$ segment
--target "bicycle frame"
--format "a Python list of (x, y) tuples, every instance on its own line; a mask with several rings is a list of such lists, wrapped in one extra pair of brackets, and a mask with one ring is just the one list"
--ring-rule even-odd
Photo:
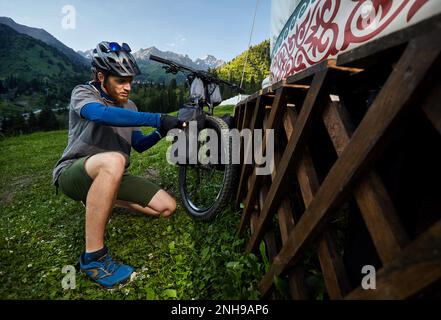
[(209, 109), (208, 114), (213, 115), (215, 106), (211, 103), (210, 98), (211, 94), (207, 91), (210, 84), (222, 85), (226, 85), (240, 93), (244, 92), (240, 87), (235, 84), (226, 81), (221, 79), (214, 75), (206, 71), (202, 70), (197, 70), (176, 62), (171, 60), (165, 59), (154, 55), (150, 55), (149, 59), (166, 65), (163, 67), (167, 73), (177, 74), (178, 72), (182, 72), (185, 74), (190, 85), (195, 78), (198, 78), (202, 80), (204, 86), (204, 90), (206, 99), (199, 100), (198, 98), (195, 99), (198, 106), (205, 112), (203, 109), (206, 103)]
[[(206, 167), (199, 164), (179, 165), (179, 190), (183, 203), (184, 208), (194, 219), (206, 221), (213, 219), (220, 210), (229, 203), (233, 193), (237, 172), (236, 165), (228, 164), (222, 166), (222, 170), (219, 170), (219, 165)], [(240, 92), (244, 92), (238, 86), (218, 78), (214, 75), (202, 70), (196, 70), (167, 59), (151, 55), (149, 59), (164, 64), (163, 68), (169, 73), (183, 72), (186, 76), (190, 86), (197, 77), (202, 81), (206, 99), (194, 98), (190, 103), (197, 106), (198, 109), (208, 116), (206, 121), (210, 122), (212, 127), (218, 129), (222, 134), (222, 128), (228, 128), (228, 125), (219, 117), (213, 116), (215, 105), (211, 100), (211, 94), (209, 91), (210, 84), (222, 85), (226, 85)], [(191, 177), (194, 172), (197, 180), (200, 180), (201, 174), (211, 170), (211, 175), (208, 180), (213, 181), (213, 173), (217, 173), (221, 172), (221, 176), (215, 176), (222, 179), (221, 184), (214, 184), (216, 193), (213, 193), (212, 197), (204, 197), (202, 201), (196, 192), (200, 189), (200, 181), (197, 185), (196, 189), (189, 188), (192, 184)], [(208, 106), (208, 112), (204, 111), (204, 106)], [(212, 201), (206, 203), (207, 199)]]

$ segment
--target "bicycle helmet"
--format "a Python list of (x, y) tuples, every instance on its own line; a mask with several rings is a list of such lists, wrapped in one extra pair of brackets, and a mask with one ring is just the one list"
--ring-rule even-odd
[(127, 44), (123, 43), (122, 48), (118, 43), (113, 42), (101, 41), (93, 51), (92, 60), (92, 72), (103, 71), (109, 74), (121, 77), (135, 76), (141, 73), (139, 68), (131, 52), (130, 48)]

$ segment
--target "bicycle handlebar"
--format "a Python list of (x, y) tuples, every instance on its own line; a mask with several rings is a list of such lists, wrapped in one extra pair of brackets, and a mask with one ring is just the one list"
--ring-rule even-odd
[(161, 57), (153, 55), (150, 55), (149, 59), (163, 64), (168, 65), (163, 67), (167, 72), (175, 74), (180, 71), (183, 72), (185, 71), (209, 83), (214, 83), (220, 85), (225, 85), (230, 87), (236, 90), (240, 93), (244, 93), (243, 89), (242, 89), (235, 84), (226, 81), (218, 78), (218, 77), (206, 71), (202, 70), (197, 70), (171, 60), (165, 59)]

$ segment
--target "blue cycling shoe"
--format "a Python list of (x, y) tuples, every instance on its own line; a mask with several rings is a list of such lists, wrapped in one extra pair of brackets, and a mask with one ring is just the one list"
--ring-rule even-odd
[(112, 259), (108, 253), (107, 253), (97, 260), (87, 264), (85, 264), (84, 253), (80, 256), (80, 267), (81, 271), (85, 272), (87, 276), (102, 286), (106, 288), (111, 288), (115, 286), (123, 283), (129, 280), (134, 270), (131, 266), (126, 265), (116, 262)]

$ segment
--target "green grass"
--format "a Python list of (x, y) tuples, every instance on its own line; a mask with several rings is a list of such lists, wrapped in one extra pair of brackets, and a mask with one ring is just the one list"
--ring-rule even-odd
[[(180, 203), (177, 185), (177, 168), (168, 164), (165, 155), (169, 142), (163, 140), (144, 154), (132, 153), (130, 172), (134, 174), (149, 177), (177, 198), (178, 206), (176, 213), (169, 219), (147, 217), (119, 209), (114, 210), (106, 232), (107, 244), (115, 258), (135, 267), (138, 274), (136, 279), (123, 287), (110, 290), (102, 289), (78, 272), (76, 278), (77, 289), (63, 290), (61, 284), (64, 274), (60, 271), (64, 265), (75, 265), (84, 247), (84, 209), (82, 205), (61, 194), (57, 195), (51, 183), (51, 170), (65, 147), (67, 139), (67, 131), (56, 131), (9, 138), (0, 141), (0, 299), (229, 299), (255, 299), (259, 298), (258, 283), (263, 274), (263, 265), (256, 256), (244, 252), (244, 240), (235, 235), (241, 216), (230, 208), (219, 214), (211, 223), (195, 222), (185, 213)], [(218, 108), (218, 113), (232, 112), (233, 107)]]

